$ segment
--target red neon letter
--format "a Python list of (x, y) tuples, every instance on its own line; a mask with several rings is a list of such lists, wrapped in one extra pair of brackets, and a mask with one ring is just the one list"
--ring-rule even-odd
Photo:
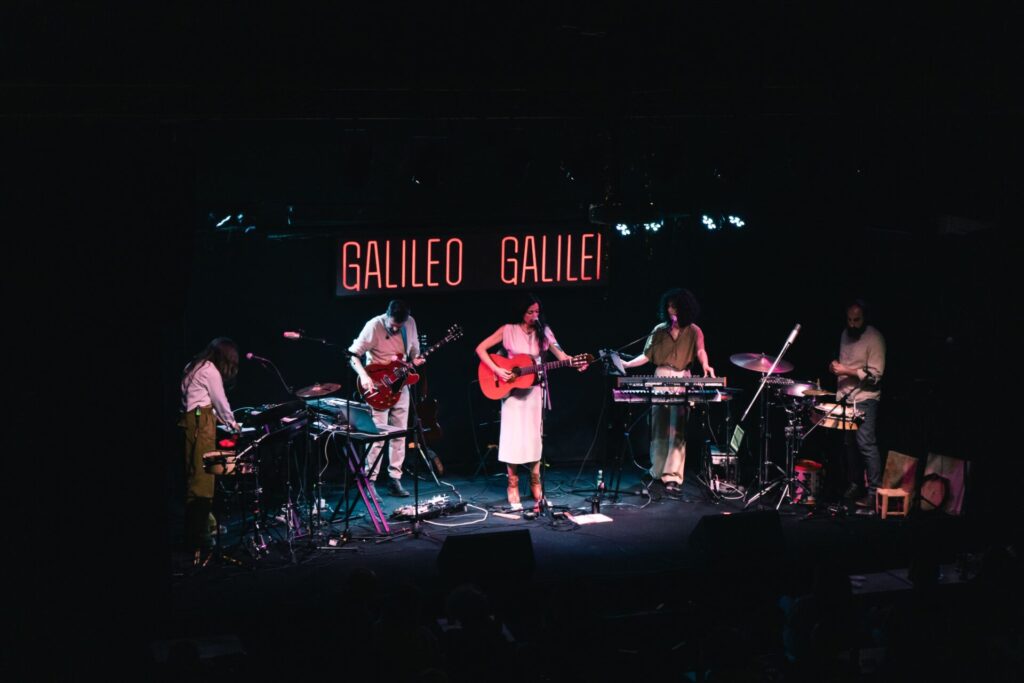
[(587, 249), (587, 240), (593, 238), (592, 234), (587, 233), (581, 236), (581, 261), (580, 278), (583, 280), (592, 280), (593, 278), (586, 275), (586, 260), (594, 258), (592, 254), (588, 254)]
[[(359, 242), (349, 242), (343, 243), (341, 255), (342, 257), (341, 272), (341, 283), (343, 288), (356, 292), (360, 291), (360, 267), (358, 261), (361, 252)], [(348, 251), (349, 247), (353, 247), (355, 252), (354, 256), (355, 262), (350, 262), (348, 255)], [(354, 271), (354, 281), (350, 283), (348, 278), (350, 270)]]
[(398, 288), (398, 285), (393, 283), (390, 281), (391, 269), (391, 250), (390, 248), (391, 244), (389, 239), (385, 241), (385, 265), (384, 287), (390, 289)]
[(377, 283), (377, 289), (380, 289), (382, 285), (381, 280), (381, 274), (378, 245), (376, 240), (372, 240), (367, 243), (367, 252), (366, 263), (364, 273), (364, 290), (369, 288), (370, 277), (376, 277)]
[[(512, 236), (505, 236), (501, 242), (501, 281), (506, 284), (513, 285), (518, 284), (518, 261), (513, 257), (511, 258), (506, 255), (506, 242), (513, 242), (513, 252), (518, 253), (518, 239)], [(511, 279), (506, 278), (506, 265), (510, 263), (513, 265), (513, 271)]]
[(567, 247), (566, 258), (566, 282), (576, 282), (579, 278), (571, 276), (572, 254), (572, 233), (566, 236)]
[(557, 243), (556, 276), (556, 281), (561, 282), (562, 254), (562, 236), (560, 233), (557, 237)]
[[(463, 245), (461, 239), (457, 238), (450, 238), (446, 245), (446, 282), (451, 287), (457, 286), (462, 282), (463, 254)], [(458, 264), (458, 278), (453, 281), (451, 274), (451, 268), (453, 261)], [(453, 258), (452, 251), (453, 244), (458, 246), (458, 254), (457, 259)]]
[(600, 281), (601, 274), (600, 272), (601, 268), (601, 264), (603, 257), (601, 249), (602, 233), (599, 231), (597, 234), (597, 256), (596, 275), (595, 279)]
[(521, 274), (521, 283), (526, 284), (527, 269), (533, 271), (533, 280), (535, 283), (539, 280), (538, 273), (536, 250), (536, 241), (534, 236), (529, 235), (524, 238)]
[(416, 246), (417, 244), (416, 239), (412, 239), (411, 260), (411, 270), (410, 283), (412, 287), (417, 288), (423, 287), (423, 283), (417, 283), (416, 278)]
[(440, 264), (440, 260), (433, 260), (433, 251), (434, 243), (440, 243), (440, 238), (429, 238), (427, 241), (427, 287), (437, 287), (438, 283), (433, 280), (433, 266)]
[(547, 276), (546, 266), (547, 246), (547, 236), (543, 234), (541, 242), (541, 261), (540, 278), (541, 282), (551, 282), (554, 280)]

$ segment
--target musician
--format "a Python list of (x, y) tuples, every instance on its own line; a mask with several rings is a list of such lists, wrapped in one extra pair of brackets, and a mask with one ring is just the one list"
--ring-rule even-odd
[[(525, 389), (513, 389), (502, 402), (498, 460), (506, 464), (507, 478), (507, 498), (512, 510), (522, 510), (517, 469), (519, 465), (528, 465), (530, 473), (530, 491), (538, 508), (543, 495), (540, 476), (540, 461), (542, 449), (542, 433), (543, 387), (539, 383)], [(513, 302), (507, 324), (503, 325), (476, 346), (476, 356), (502, 380), (507, 382), (515, 377), (512, 372), (495, 364), (488, 354), (489, 349), (500, 344), (509, 357), (522, 354), (530, 355), (539, 363), (543, 354), (548, 350), (559, 360), (567, 360), (571, 358), (560, 346), (544, 319), (540, 300), (531, 293), (524, 293)], [(579, 371), (586, 370), (585, 364)]]
[(885, 369), (885, 341), (880, 332), (868, 323), (868, 306), (863, 300), (857, 299), (846, 306), (846, 327), (841, 334), (838, 359), (831, 362), (829, 369), (837, 378), (837, 399), (863, 412), (863, 420), (855, 431), (845, 433), (846, 457), (845, 461), (849, 485), (844, 497), (861, 507), (872, 508), (876, 489), (881, 485), (881, 458), (876, 439), (876, 427), (880, 390), (879, 386)]
[[(704, 376), (716, 377), (714, 370), (709, 364), (702, 330), (695, 323), (700, 308), (694, 295), (688, 289), (672, 288), (662, 294), (657, 315), (661, 320), (648, 337), (643, 353), (624, 363), (625, 368), (639, 367), (649, 362), (656, 364), (655, 377), (690, 377), (690, 365), (698, 361)], [(681, 492), (684, 475), (686, 452), (685, 430), (688, 413), (688, 405), (652, 405), (652, 433), (650, 446), (651, 474), (655, 481), (663, 485), (666, 493), (677, 494)]]
[[(420, 355), (417, 328), (408, 303), (402, 300), (391, 300), (388, 305), (385, 313), (370, 319), (348, 349), (352, 354), (350, 362), (358, 376), (360, 385), (364, 392), (373, 391), (373, 382), (359, 357), (365, 356), (366, 364), (387, 364), (395, 360), (410, 360), (415, 367), (421, 365), (426, 361)], [(405, 497), (411, 495), (401, 486), (402, 468), (405, 458), (406, 438), (391, 439), (388, 460), (388, 491), (392, 496)], [(410, 397), (409, 386), (403, 386), (399, 400), (388, 410), (371, 410), (374, 423), (380, 426), (388, 425), (400, 429), (407, 429)], [(376, 497), (375, 484), (383, 458), (378, 458), (383, 443), (379, 441), (374, 443), (367, 455), (367, 465), (373, 469), (368, 473), (372, 492)]]
[(212, 516), (215, 476), (204, 471), (203, 454), (217, 450), (216, 422), (220, 421), (234, 431), (239, 431), (239, 425), (235, 420), (225, 392), (225, 386), (231, 387), (237, 375), (239, 355), (237, 345), (229, 338), (219, 337), (214, 339), (185, 366), (181, 386), (181, 400), (183, 412), (178, 422), (184, 433), (184, 450), (187, 480), (187, 489), (185, 501), (185, 543), (188, 550), (197, 552), (212, 545), (211, 528), (216, 529), (216, 521)]

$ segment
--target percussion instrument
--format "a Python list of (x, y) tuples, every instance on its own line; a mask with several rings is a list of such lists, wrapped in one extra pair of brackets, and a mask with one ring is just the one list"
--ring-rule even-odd
[(301, 398), (318, 398), (329, 395), (337, 391), (341, 388), (341, 384), (331, 383), (322, 384), (317, 383), (295, 391), (295, 395)]
[[(733, 364), (745, 369), (761, 373), (767, 373), (771, 367), (773, 359), (764, 354), (746, 353), (741, 353), (730, 356), (730, 360)], [(774, 369), (773, 374), (782, 374), (790, 371), (795, 367), (791, 362), (781, 359)]]
[(804, 485), (805, 489), (799, 486), (794, 486), (793, 503), (813, 505), (816, 503), (816, 498), (820, 497), (823, 484), (824, 469), (822, 465), (812, 460), (801, 459), (795, 462), (794, 471), (796, 480)]
[(812, 422), (823, 427), (844, 430), (857, 430), (859, 422), (863, 421), (864, 411), (857, 409), (852, 406), (844, 406), (834, 403), (823, 402), (814, 406), (814, 411), (812, 415)]
[(234, 450), (220, 450), (203, 453), (203, 470), (209, 474), (225, 476), (244, 475), (253, 474), (254, 466), (251, 461), (241, 459)]

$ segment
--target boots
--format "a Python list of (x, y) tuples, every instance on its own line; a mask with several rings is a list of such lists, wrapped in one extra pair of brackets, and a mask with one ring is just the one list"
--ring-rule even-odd
[(187, 550), (208, 549), (213, 543), (211, 532), (217, 528), (211, 524), (213, 498), (194, 497), (186, 501), (185, 510), (185, 517), (184, 542)]
[(522, 509), (519, 490), (519, 476), (513, 471), (509, 471), (508, 475), (507, 490), (507, 497), (511, 510), (518, 510)]
[(539, 508), (543, 496), (543, 492), (539, 472), (531, 472), (530, 479), (530, 484), (531, 494), (535, 502), (535, 507)]

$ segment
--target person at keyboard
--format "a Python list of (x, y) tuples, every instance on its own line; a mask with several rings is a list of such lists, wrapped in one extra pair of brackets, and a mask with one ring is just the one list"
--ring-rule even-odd
[(226, 395), (226, 387), (231, 388), (237, 375), (239, 355), (237, 345), (225, 336), (214, 339), (185, 366), (181, 386), (181, 400), (183, 412), (178, 422), (183, 431), (187, 487), (185, 502), (185, 546), (189, 552), (198, 552), (212, 546), (211, 528), (216, 530), (216, 521), (212, 516), (215, 476), (206, 472), (203, 466), (203, 454), (217, 450), (217, 420), (236, 432), (240, 431)]
[[(691, 377), (691, 365), (698, 362), (704, 377), (715, 377), (714, 369), (710, 366), (702, 330), (695, 322), (699, 312), (699, 305), (694, 295), (687, 289), (673, 288), (663, 293), (659, 301), (658, 316), (661, 320), (653, 329), (646, 342), (643, 353), (623, 364), (625, 368), (636, 368), (652, 362), (655, 366), (655, 375), (666, 377)], [(651, 412), (650, 473), (655, 483), (671, 494), (681, 494), (686, 456), (686, 442), (685, 431), (688, 412), (688, 405), (652, 405)]]

